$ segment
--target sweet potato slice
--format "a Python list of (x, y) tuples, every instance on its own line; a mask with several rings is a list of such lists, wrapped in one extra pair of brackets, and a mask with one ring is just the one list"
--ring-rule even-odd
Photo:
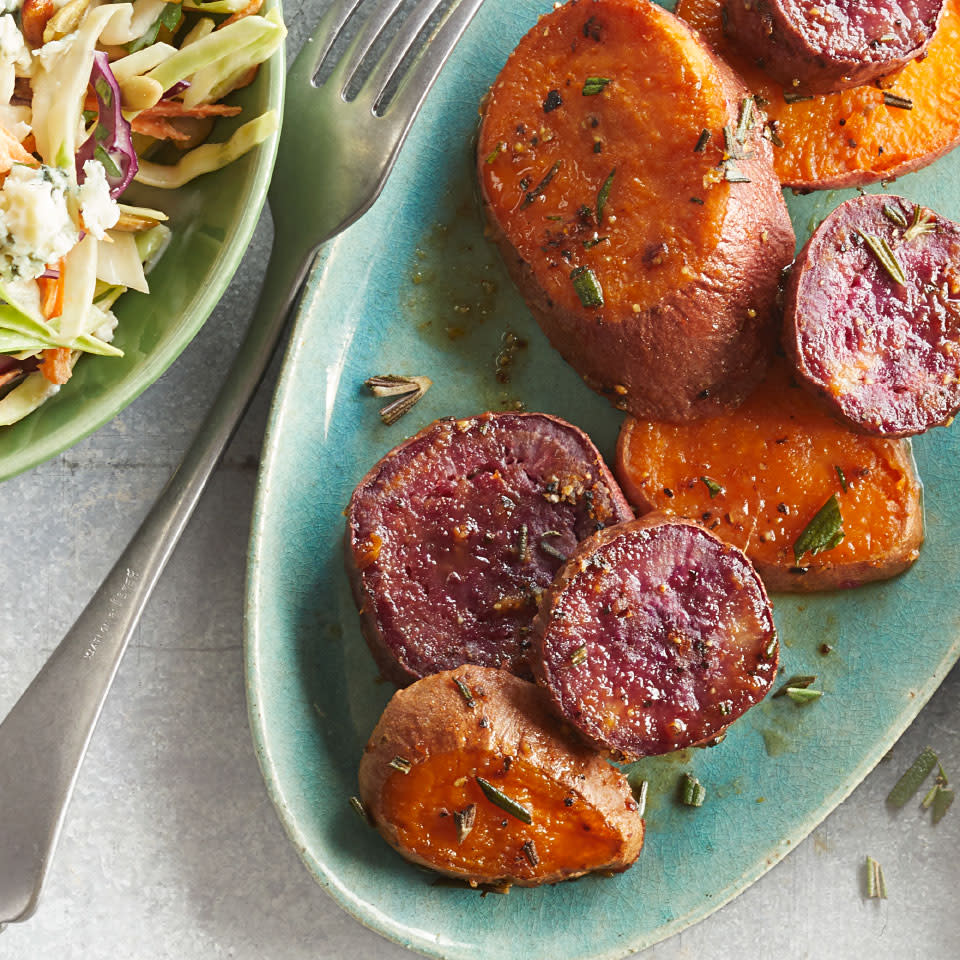
[[(734, 413), (682, 426), (628, 419), (621, 430), (615, 469), (628, 497), (641, 512), (655, 510), (699, 519), (720, 537), (744, 549), (770, 590), (798, 592), (850, 587), (896, 575), (915, 562), (923, 536), (921, 489), (908, 441), (880, 439), (852, 433), (795, 383), (786, 362), (779, 359), (757, 391)], [(796, 560), (793, 547), (816, 513), (836, 495), (845, 539), (832, 549)]]
[(842, 203), (819, 225), (792, 267), (785, 297), (783, 344), (803, 384), (820, 396), (831, 411), (858, 431), (888, 437), (911, 436), (950, 422), (960, 409), (960, 226), (928, 209), (894, 196), (866, 195)]
[(369, 739), (359, 769), (360, 796), (370, 817), (385, 839), (408, 860), (471, 883), (514, 883), (524, 886), (552, 883), (599, 870), (623, 871), (635, 861), (643, 844), (644, 825), (625, 777), (568, 733), (550, 710), (545, 692), (503, 670), (468, 665), (429, 676), (394, 695)]
[(589, 384), (619, 408), (636, 414), (683, 421), (737, 405), (761, 377), (772, 350), (771, 319), (779, 272), (793, 256), (793, 232), (772, 166), (771, 151), (740, 82), (679, 19), (648, 0), (599, 0), (589, 3), (569, 3), (542, 17), (510, 56), (484, 104), (478, 147), (478, 173), (486, 213), (507, 267), (552, 344)]
[(678, 0), (676, 13), (701, 32), (741, 76), (753, 93), (768, 101), (765, 109), (774, 125), (775, 136), (784, 144), (774, 152), (774, 162), (781, 184), (800, 190), (833, 189), (858, 186), (903, 175), (931, 163), (960, 143), (960, 0), (947, 0), (940, 24), (924, 59), (910, 63), (882, 88), (871, 85), (786, 103), (782, 86), (770, 78), (746, 58), (737, 54), (723, 32), (721, 11), (725, 0)]

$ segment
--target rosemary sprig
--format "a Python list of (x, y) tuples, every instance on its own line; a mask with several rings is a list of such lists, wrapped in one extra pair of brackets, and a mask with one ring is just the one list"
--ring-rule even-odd
[(424, 395), (432, 385), (430, 378), (423, 376), (410, 377), (388, 374), (369, 377), (364, 384), (376, 398), (389, 397), (397, 398), (380, 409), (380, 417), (385, 425), (390, 426), (411, 409)]
[(859, 235), (874, 255), (882, 267), (894, 282), (902, 286), (906, 286), (907, 280), (902, 268), (894, 252), (885, 238), (867, 234), (857, 228)]
[(530, 811), (498, 789), (484, 778), (477, 776), (476, 780), (487, 799), (513, 817), (529, 825), (533, 823), (533, 817)]
[(833, 549), (841, 543), (845, 536), (842, 517), (837, 496), (833, 495), (816, 514), (794, 543), (793, 548), (795, 561), (798, 566), (804, 555), (809, 553), (813, 556)]
[(887, 899), (887, 891), (882, 869), (879, 863), (871, 857), (867, 855), (866, 862), (867, 897), (871, 899)]

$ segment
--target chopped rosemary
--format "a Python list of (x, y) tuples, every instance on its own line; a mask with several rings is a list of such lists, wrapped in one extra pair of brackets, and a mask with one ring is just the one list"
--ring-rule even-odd
[(902, 808), (916, 793), (920, 787), (938, 763), (937, 755), (930, 747), (926, 747), (918, 756), (910, 767), (899, 779), (887, 797), (887, 803), (896, 808)]
[(461, 845), (474, 827), (476, 816), (476, 804), (470, 804), (462, 810), (454, 812), (453, 816), (457, 834), (457, 841)]
[(937, 228), (934, 214), (929, 210), (918, 205), (914, 207), (912, 222), (903, 237), (903, 242), (908, 243), (922, 235), (931, 232), (935, 232)]
[(522, 846), (522, 851), (525, 857), (531, 866), (535, 868), (540, 862), (534, 841), (532, 840), (526, 840)]
[(871, 899), (887, 899), (887, 891), (882, 869), (879, 863), (871, 857), (867, 855), (866, 862), (867, 897)]
[(608, 199), (613, 179), (617, 168), (613, 168), (598, 192), (596, 207), (596, 213), (598, 226), (603, 222), (604, 209)]
[(867, 234), (857, 228), (857, 232), (869, 248), (885, 271), (895, 283), (905, 286), (907, 282), (904, 272), (894, 252), (885, 238)]
[(744, 159), (744, 154), (737, 137), (733, 129), (730, 125), (725, 125), (723, 129), (725, 152), (728, 159)]
[(600, 237), (595, 235), (594, 237), (583, 242), (584, 249), (590, 249), (599, 244), (608, 241), (610, 237)]
[(575, 667), (578, 666), (586, 661), (588, 654), (587, 647), (584, 645), (576, 649), (571, 655), (569, 662), (571, 667)]
[(525, 565), (529, 561), (528, 538), (528, 528), (526, 524), (521, 525), (518, 533), (517, 556), (520, 563)]
[(732, 159), (725, 162), (724, 176), (726, 181), (732, 183), (751, 183), (752, 181), (738, 169)]
[(562, 166), (562, 160), (557, 160), (550, 169), (533, 190), (526, 192), (524, 199), (520, 205), (520, 209), (524, 209), (531, 205), (541, 195)]
[(932, 821), (934, 825), (938, 823), (947, 812), (954, 800), (954, 791), (940, 786), (935, 796), (933, 802), (933, 806)]
[(889, 220), (902, 229), (906, 230), (908, 227), (908, 222), (901, 212), (895, 207), (888, 205), (884, 205), (883, 209), (883, 213)]
[(835, 548), (842, 542), (845, 536), (840, 508), (836, 495), (832, 495), (812, 519), (793, 545), (795, 561), (798, 566), (804, 555), (809, 553), (813, 556)]
[(785, 692), (791, 701), (798, 705), (806, 705), (818, 699), (823, 695), (822, 691), (803, 688), (792, 687), (788, 687)]
[(838, 476), (840, 483), (843, 492), (848, 492), (848, 484), (844, 472), (840, 466), (836, 464), (835, 469)]
[(349, 802), (351, 807), (363, 820), (369, 827), (373, 823), (365, 806), (358, 796), (349, 796)]
[(792, 688), (807, 688), (817, 681), (817, 676), (813, 675), (800, 675), (792, 677), (788, 680), (773, 694), (773, 698), (781, 697), (787, 695), (788, 690)]
[(705, 128), (702, 131), (694, 148), (694, 152), (704, 152), (706, 147), (712, 136), (711, 132)]
[(642, 818), (645, 813), (649, 787), (649, 782), (645, 779), (640, 780), (636, 785), (628, 778), (637, 807), (637, 815)]
[(911, 110), (915, 107), (912, 99), (892, 93), (891, 91), (883, 91), (883, 100), (885, 105), (900, 109)]
[(493, 150), (486, 158), (485, 162), (489, 164), (493, 163), (506, 146), (505, 142), (498, 142)]
[(541, 535), (540, 542), (540, 549), (546, 554), (564, 562), (568, 559), (566, 555), (561, 552), (547, 540), (551, 537), (559, 537), (563, 535), (557, 530), (550, 530), (545, 532)]
[(604, 301), (602, 289), (596, 276), (590, 268), (582, 266), (573, 270), (569, 276), (582, 305), (589, 308), (603, 307)]
[(389, 766), (404, 774), (409, 774), (412, 768), (412, 763), (407, 759), (401, 756), (396, 756), (389, 762)]
[(702, 806), (706, 797), (706, 789), (697, 778), (688, 773), (684, 773), (681, 783), (681, 797), (682, 803), (688, 806), (697, 807)]
[(609, 78), (601, 77), (588, 77), (585, 81), (582, 90), (582, 96), (590, 96), (600, 94), (609, 83), (611, 82)]
[(783, 98), (786, 104), (791, 104), (804, 101), (809, 101), (814, 99), (812, 95), (804, 94), (789, 90), (783, 90)]
[(724, 493), (724, 488), (714, 480), (706, 476), (701, 476), (700, 479), (706, 486), (710, 494), (710, 498), (712, 499), (719, 494)]
[(754, 108), (754, 97), (748, 96), (741, 101), (740, 112), (737, 126), (736, 139), (742, 144), (746, 142), (747, 135), (754, 125), (755, 121)]
[(476, 702), (474, 696), (468, 685), (462, 681), (459, 677), (455, 677), (454, 682), (457, 687), (459, 692), (466, 702), (468, 707), (471, 709), (475, 708)]
[(387, 374), (368, 378), (364, 383), (377, 398), (396, 397), (380, 410), (380, 417), (385, 425), (390, 426), (411, 409), (424, 395), (433, 383), (428, 377), (421, 376), (410, 377)]
[(531, 812), (514, 800), (502, 792), (482, 777), (477, 776), (476, 780), (487, 799), (513, 817), (529, 825), (534, 821)]

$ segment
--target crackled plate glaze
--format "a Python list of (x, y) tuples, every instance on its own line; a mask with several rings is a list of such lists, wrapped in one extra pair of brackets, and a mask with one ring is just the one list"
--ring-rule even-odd
[[(960, 466), (960, 429), (934, 431), (916, 442), (915, 453), (926, 488), (927, 541), (915, 568), (895, 581), (843, 593), (774, 599), (786, 674), (818, 673), (826, 695), (810, 708), (797, 708), (787, 699), (767, 700), (736, 723), (721, 746), (643, 761), (644, 774), (651, 782), (646, 847), (634, 868), (614, 878), (598, 878), (482, 899), (472, 892), (433, 885), (431, 876), (405, 862), (348, 807), (362, 748), (393, 688), (381, 682), (362, 638), (342, 562), (343, 507), (366, 469), (399, 441), (440, 415), (464, 416), (515, 404), (559, 414), (586, 429), (610, 458), (621, 418), (556, 356), (519, 299), (483, 235), (472, 183), (471, 148), (479, 101), (516, 42), (548, 6), (543, 0), (487, 0), (425, 105), (384, 195), (371, 212), (327, 250), (309, 282), (274, 406), (258, 494), (249, 568), (246, 659), (250, 714), (257, 753), (278, 814), (311, 873), (340, 904), (371, 929), (421, 952), (458, 960), (578, 960), (621, 957), (679, 931), (729, 901), (779, 860), (853, 790), (915, 717), (960, 653), (960, 549), (960, 503), (953, 481)], [(435, 384), (421, 403), (392, 429), (379, 423), (377, 402), (361, 387), (366, 376), (383, 372), (430, 375)], [(960, 219), (960, 153), (896, 183), (896, 192)], [(800, 240), (851, 191), (787, 198)], [(709, 802), (696, 811), (675, 802), (677, 779), (689, 769), (709, 788)], [(516, 351), (508, 385), (494, 377), (507, 332), (528, 342)], [(824, 641), (836, 649), (828, 658), (817, 653)]]
[[(223, 295), (246, 250), (266, 198), (275, 157), (277, 135), (222, 170), (201, 177), (176, 190), (162, 190), (134, 185), (123, 198), (128, 202), (159, 209), (169, 216), (173, 234), (169, 247), (149, 277), (150, 295), (128, 291), (114, 307), (119, 322), (114, 343), (124, 351), (123, 358), (81, 357), (69, 382), (39, 409), (12, 427), (0, 427), (0, 482), (61, 453), (114, 417), (162, 374), (192, 340)], [(224, 140), (238, 125), (270, 108), (282, 112), (285, 75), (283, 47), (260, 69), (256, 81), (229, 101), (245, 108), (239, 117), (219, 122), (213, 136)]]

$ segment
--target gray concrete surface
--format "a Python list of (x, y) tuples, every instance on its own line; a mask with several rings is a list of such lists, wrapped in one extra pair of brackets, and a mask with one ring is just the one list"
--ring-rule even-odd
[[(133, 639), (89, 752), (42, 903), (34, 919), (0, 933), (0, 960), (340, 960), (401, 959), (409, 954), (361, 927), (328, 899), (303, 868), (276, 818), (259, 775), (248, 732), (243, 689), (241, 619), (248, 525), (260, 444), (273, 381), (271, 377), (218, 470)], [(948, 770), (960, 775), (960, 673), (956, 669), (884, 763), (808, 840), (737, 900), (690, 930), (643, 953), (644, 960), (771, 958), (823, 960), (952, 960), (960, 955), (960, 807), (934, 829), (918, 808), (890, 816), (882, 801), (893, 782), (926, 743), (935, 746)], [(5, 536), (0, 555), (0, 717), (7, 712), (106, 573), (174, 467), (215, 391), (252, 308), (270, 238), (264, 222), (229, 292), (204, 330), (165, 376), (115, 421), (60, 457), (0, 486)], [(863, 899), (862, 862), (867, 853), (883, 863), (890, 895), (886, 903)], [(292, 3), (287, 9), (292, 50), (303, 40), (308, 14)]]

